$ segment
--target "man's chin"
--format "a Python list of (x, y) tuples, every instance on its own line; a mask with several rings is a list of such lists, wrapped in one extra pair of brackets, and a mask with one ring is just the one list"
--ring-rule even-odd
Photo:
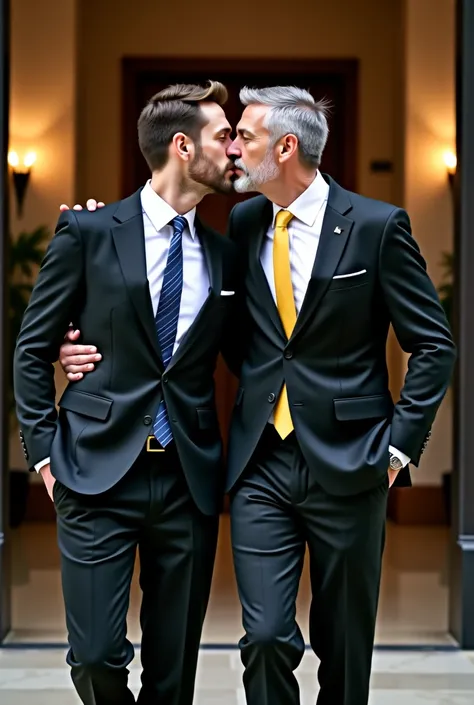
[(209, 193), (224, 195), (228, 195), (236, 192), (239, 193), (245, 193), (254, 190), (250, 185), (246, 177), (238, 177), (234, 176), (229, 180), (225, 180), (209, 185)]
[(234, 185), (232, 181), (228, 180), (213, 185), (213, 191), (215, 194), (228, 195), (234, 192)]
[(246, 176), (236, 177), (233, 183), (233, 187), (236, 192), (241, 193), (245, 193), (256, 190), (253, 185)]

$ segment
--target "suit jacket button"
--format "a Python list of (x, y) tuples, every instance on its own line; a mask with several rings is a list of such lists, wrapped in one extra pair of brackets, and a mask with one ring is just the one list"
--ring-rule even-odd
[(153, 420), (151, 416), (147, 415), (146, 415), (143, 420), (144, 425), (148, 426), (152, 424)]
[(270, 393), (268, 397), (268, 401), (269, 403), (273, 403), (275, 401), (275, 397), (276, 398), (274, 393)]
[(284, 353), (284, 355), (285, 359), (289, 360), (292, 359), (293, 355), (293, 352), (290, 350), (286, 350)]

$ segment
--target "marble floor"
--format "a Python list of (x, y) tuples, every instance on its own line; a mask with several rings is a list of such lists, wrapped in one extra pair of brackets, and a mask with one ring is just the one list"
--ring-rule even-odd
[[(448, 596), (446, 576), (447, 564), (447, 530), (442, 527), (407, 527), (388, 524), (377, 632), (377, 644), (390, 645), (428, 645), (453, 643), (447, 633)], [(56, 545), (55, 524), (25, 524), (13, 532), (12, 545), (13, 566), (12, 613), (13, 631), (9, 640), (21, 642), (65, 644), (64, 615), (61, 593), (58, 551)], [(239, 605), (231, 558), (228, 516), (223, 515), (211, 598), (202, 641), (208, 645), (235, 645), (242, 634)], [(308, 573), (306, 564), (298, 600), (298, 621), (307, 640), (307, 620), (310, 598)], [(140, 591), (135, 573), (132, 589), (129, 619), (129, 635), (133, 642), (139, 642), (138, 614), (140, 603)]]
[[(474, 701), (474, 655), (461, 652), (398, 652), (382, 651), (374, 654), (370, 701), (370, 705), (471, 705)], [(68, 671), (64, 664), (64, 651), (55, 649), (41, 650), (6, 649), (0, 651), (0, 704), (5, 705), (72, 705), (79, 702), (70, 683)], [(229, 650), (213, 650), (201, 652), (194, 705), (246, 705), (241, 681), (242, 670), (237, 652)], [(308, 651), (297, 673), (301, 694), (301, 705), (315, 705), (317, 689), (316, 676), (317, 659)], [(130, 684), (136, 694), (139, 687), (139, 667), (137, 657), (131, 669)]]

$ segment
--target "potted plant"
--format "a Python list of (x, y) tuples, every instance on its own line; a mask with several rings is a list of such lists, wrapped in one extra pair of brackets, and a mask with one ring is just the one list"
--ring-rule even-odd
[[(38, 267), (41, 263), (45, 253), (46, 244), (52, 235), (46, 226), (40, 226), (30, 232), (21, 232), (17, 237), (10, 240), (9, 268), (9, 357), (10, 363), (8, 367), (10, 372), (9, 391), (10, 431), (15, 430), (17, 423), (13, 390), (13, 355), (23, 316), (32, 291), (34, 277)], [(26, 510), (29, 488), (29, 473), (20, 468), (11, 468), (10, 478), (10, 526), (16, 527), (20, 525), (24, 518)]]
[(454, 262), (454, 257), (453, 253), (445, 252), (442, 256), (441, 265), (443, 272), (443, 278), (438, 290), (440, 301), (444, 309), (450, 325), (452, 328), (453, 318), (453, 284)]

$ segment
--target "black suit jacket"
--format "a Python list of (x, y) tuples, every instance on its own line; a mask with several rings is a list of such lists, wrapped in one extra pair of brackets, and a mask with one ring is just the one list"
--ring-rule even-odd
[[(147, 278), (141, 200), (139, 192), (120, 202), (109, 205), (95, 213), (68, 211), (62, 214), (38, 276), (17, 343), (14, 367), (15, 393), (24, 449), (30, 467), (50, 455), (52, 474), (69, 488), (85, 494), (96, 494), (107, 490), (120, 480), (132, 465), (152, 431), (152, 424), (163, 394), (166, 402), (174, 437), (190, 490), (198, 507), (205, 513), (212, 514), (219, 510), (224, 484), (221, 441), (215, 404), (213, 375), (222, 338), (223, 322), (232, 298), (220, 295), (221, 290), (235, 290), (235, 268), (234, 247), (227, 239), (204, 226), (196, 218), (196, 228), (206, 257), (210, 279), (209, 296), (165, 372), (161, 360)], [(56, 411), (53, 366), (70, 320), (81, 330), (83, 342), (96, 345), (104, 357), (94, 373), (67, 387), (59, 403), (59, 417)]]
[[(330, 189), (319, 245), (308, 289), (292, 337), (287, 340), (259, 258), (263, 239), (272, 219), (272, 205), (263, 195), (237, 205), (230, 216), (229, 237), (238, 244), (245, 287), (240, 298), (240, 348), (235, 344), (233, 366), (241, 380), (231, 427), (227, 489), (231, 490), (246, 466), (273, 411), (284, 380), (287, 384), (289, 401), (297, 439), (311, 471), (329, 493), (344, 495), (359, 493), (376, 485), (389, 466), (389, 443), (408, 455), (417, 466), (438, 408), (447, 389), (456, 356), (450, 329), (416, 242), (411, 235), (409, 218), (404, 210), (348, 192), (326, 176)], [(409, 368), (399, 402), (394, 406), (389, 390), (386, 357), (386, 345), (390, 322), (404, 351), (410, 354)], [(399, 473), (398, 484), (410, 485), (409, 469)], [(364, 272), (354, 277), (333, 279), (336, 275)]]

